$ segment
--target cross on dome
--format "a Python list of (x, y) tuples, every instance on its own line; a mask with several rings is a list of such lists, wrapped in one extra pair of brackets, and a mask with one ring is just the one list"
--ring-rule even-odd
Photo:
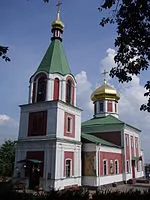
[(57, 12), (57, 20), (60, 20), (60, 6), (63, 4), (59, 1), (61, 0), (58, 0), (58, 3), (56, 5), (58, 9)]
[(108, 71), (104, 70), (105, 71), (101, 74), (104, 76), (104, 84), (108, 83), (107, 82), (107, 78), (106, 76), (108, 72)]

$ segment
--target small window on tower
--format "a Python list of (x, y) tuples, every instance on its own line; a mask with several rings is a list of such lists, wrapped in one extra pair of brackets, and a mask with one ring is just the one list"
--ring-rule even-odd
[(71, 80), (69, 80), (67, 81), (66, 92), (66, 102), (70, 104), (72, 104), (72, 84)]
[(75, 137), (75, 115), (69, 113), (65, 113), (64, 118), (64, 136), (71, 137)]
[(103, 102), (100, 101), (99, 104), (99, 112), (103, 112), (104, 110), (104, 106)]
[(117, 103), (115, 101), (115, 114), (117, 111)]
[(68, 133), (72, 133), (72, 119), (73, 118), (69, 117), (67, 119), (67, 131)]

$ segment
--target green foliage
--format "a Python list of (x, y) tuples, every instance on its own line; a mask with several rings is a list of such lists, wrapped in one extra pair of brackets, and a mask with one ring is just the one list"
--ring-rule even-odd
[[(117, 27), (117, 37), (115, 40), (115, 47), (117, 47), (117, 53), (114, 59), (117, 65), (117, 66), (112, 68), (110, 72), (110, 77), (117, 77), (120, 82), (128, 82), (132, 80), (132, 75), (139, 75), (142, 71), (147, 70), (149, 66), (150, 54), (150, 1), (144, 0), (104, 0), (104, 2), (99, 8), (100, 12), (109, 10), (111, 14), (106, 17), (103, 17), (100, 23), (102, 27), (109, 23), (116, 23)], [(141, 110), (146, 110), (150, 113), (150, 86), (149, 81), (145, 85), (146, 90), (149, 90), (144, 95), (149, 97), (148, 103), (141, 106)]]
[(7, 176), (12, 176), (14, 167), (15, 155), (15, 146), (16, 142), (14, 141), (8, 140), (4, 142), (0, 148), (0, 176), (4, 177)]
[(0, 46), (0, 58), (4, 59), (6, 62), (9, 61), (10, 61), (10, 59), (7, 55), (8, 49), (8, 47)]

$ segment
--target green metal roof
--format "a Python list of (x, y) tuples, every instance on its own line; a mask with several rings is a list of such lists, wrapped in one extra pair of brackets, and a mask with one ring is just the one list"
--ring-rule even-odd
[(103, 125), (108, 124), (106, 125), (111, 124), (123, 124), (125, 123), (121, 121), (115, 117), (111, 115), (109, 115), (105, 117), (93, 118), (84, 122), (82, 122), (82, 126), (88, 126), (99, 125)]
[(104, 146), (108, 146), (120, 148), (120, 147), (114, 144), (102, 139), (92, 135), (84, 133), (82, 133), (81, 136), (82, 138), (96, 144), (100, 144)]
[(36, 73), (39, 72), (43, 71), (49, 73), (60, 73), (62, 75), (66, 75), (71, 73), (67, 60), (65, 53), (63, 49), (62, 42), (58, 39), (54, 39), (49, 46), (38, 68), (36, 72)]
[(127, 124), (126, 123), (111, 115), (108, 115), (104, 117), (94, 118), (93, 118), (89, 120), (82, 122), (81, 128), (82, 130), (82, 132), (87, 133), (105, 132), (114, 131), (121, 131), (124, 127), (125, 129), (125, 126), (132, 128), (135, 130), (140, 131), (140, 130), (135, 127), (132, 126)]

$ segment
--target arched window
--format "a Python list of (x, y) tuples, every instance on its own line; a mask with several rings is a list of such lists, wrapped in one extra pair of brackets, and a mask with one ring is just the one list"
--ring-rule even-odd
[(70, 79), (67, 81), (66, 90), (66, 102), (70, 104), (72, 104), (72, 81)]
[(58, 100), (59, 98), (59, 79), (57, 78), (55, 78), (54, 83), (54, 94), (53, 98), (54, 100)]
[(46, 81), (45, 77), (41, 76), (43, 77), (41, 77), (38, 79), (37, 90), (37, 102), (44, 101), (45, 101), (46, 93)]

